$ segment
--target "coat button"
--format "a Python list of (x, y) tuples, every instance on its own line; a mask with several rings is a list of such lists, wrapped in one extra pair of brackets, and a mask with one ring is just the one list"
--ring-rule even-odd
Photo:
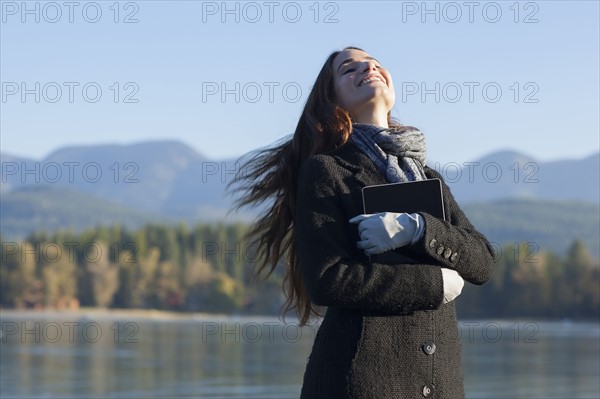
[(450, 257), (450, 261), (453, 262), (457, 259), (458, 255), (458, 253), (454, 252)]
[(434, 386), (432, 385), (424, 385), (422, 391), (422, 395), (426, 398), (432, 397), (434, 392)]
[(423, 352), (427, 354), (427, 355), (431, 355), (435, 353), (436, 347), (435, 343), (428, 341), (422, 345)]
[(437, 255), (442, 255), (442, 254), (444, 250), (445, 249), (443, 245), (439, 245), (436, 251)]
[(446, 248), (443, 254), (443, 256), (446, 260), (447, 259), (451, 256), (452, 252), (453, 251), (449, 248)]
[(437, 244), (437, 240), (435, 239), (431, 239), (430, 244), (429, 242), (429, 246), (431, 249), (435, 248), (436, 244)]

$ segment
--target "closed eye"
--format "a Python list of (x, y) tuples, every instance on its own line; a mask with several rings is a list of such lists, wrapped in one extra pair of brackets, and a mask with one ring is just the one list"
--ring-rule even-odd
[[(355, 68), (350, 68), (343, 72), (344, 75), (350, 72), (352, 72), (356, 70)], [(382, 66), (378, 65), (376, 65), (377, 70), (378, 69), (382, 69)]]
[[(347, 69), (341, 74), (344, 75), (348, 73), (356, 71), (356, 68), (352, 67)], [(382, 69), (382, 66), (380, 65), (375, 65), (377, 69)]]

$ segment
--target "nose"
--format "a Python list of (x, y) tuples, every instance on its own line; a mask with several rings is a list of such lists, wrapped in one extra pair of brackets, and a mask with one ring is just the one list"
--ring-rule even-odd
[(376, 70), (376, 62), (373, 60), (365, 60), (363, 63), (363, 71), (367, 71)]

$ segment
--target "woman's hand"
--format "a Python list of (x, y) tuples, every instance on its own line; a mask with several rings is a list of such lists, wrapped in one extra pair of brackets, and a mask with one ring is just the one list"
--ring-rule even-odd
[(405, 213), (382, 212), (374, 214), (361, 214), (356, 216), (349, 220), (350, 223), (358, 223), (358, 227), (361, 240), (357, 242), (358, 248), (365, 250), (365, 254), (369, 255), (378, 254), (416, 242), (423, 235), (425, 226), (424, 221), (420, 214), (416, 213), (409, 214)]

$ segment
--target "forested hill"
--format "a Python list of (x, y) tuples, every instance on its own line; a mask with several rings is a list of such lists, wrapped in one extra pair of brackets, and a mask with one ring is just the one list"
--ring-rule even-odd
[[(175, 224), (181, 221), (191, 224), (202, 222), (251, 222), (251, 217), (265, 208), (243, 209), (224, 218), (232, 206), (234, 197), (225, 192), (225, 186), (241, 168), (245, 158), (212, 161), (180, 141), (151, 141), (125, 145), (76, 146), (61, 148), (39, 161), (1, 154), (0, 209), (2, 220), (0, 232), (7, 239), (18, 239), (37, 231), (70, 228), (77, 232), (89, 227), (118, 223), (130, 228), (136, 228), (147, 222)], [(600, 257), (598, 224), (599, 218), (599, 153), (583, 159), (539, 162), (529, 156), (513, 151), (504, 150), (493, 153), (472, 162), (429, 163), (444, 176), (454, 195), (474, 224), (498, 244), (523, 240), (534, 242), (541, 248), (563, 253), (573, 240), (581, 238), (595, 257)]]
[[(492, 241), (499, 245), (521, 241), (531, 242), (540, 249), (547, 249), (559, 254), (564, 254), (571, 242), (577, 239), (581, 240), (595, 258), (600, 258), (600, 216), (598, 205), (577, 201), (550, 201), (515, 199), (507, 199), (490, 202), (466, 204), (462, 208), (473, 224)], [(44, 231), (51, 232), (69, 226), (73, 231), (78, 232), (90, 227), (101, 225), (107, 226), (119, 224), (129, 228), (137, 228), (148, 222), (162, 223), (166, 225), (174, 225), (182, 221), (190, 225), (190, 221), (131, 208), (82, 193), (67, 191), (53, 187), (28, 187), (5, 196), (0, 203), (0, 210), (2, 217), (2, 234), (7, 239), (23, 238), (31, 233)], [(208, 210), (210, 214), (219, 214)], [(215, 218), (211, 223), (221, 219)]]

